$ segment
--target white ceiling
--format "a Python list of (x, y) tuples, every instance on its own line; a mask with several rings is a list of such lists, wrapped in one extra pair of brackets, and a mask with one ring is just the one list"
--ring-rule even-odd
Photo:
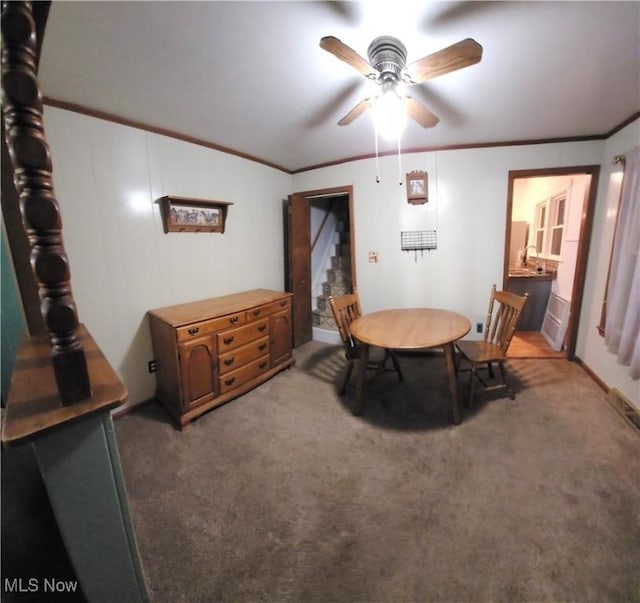
[[(303, 2), (266, 0), (259, 2), (154, 2), (52, 2), (38, 72), (44, 96), (199, 139), (249, 155), (291, 171), (374, 152), (374, 129), (367, 112), (347, 127), (336, 124), (365, 94), (367, 80), (352, 68), (318, 47), (321, 36), (335, 35), (366, 58), (368, 44), (379, 34), (395, 35), (407, 45), (409, 63), (470, 36), (483, 46), (482, 62), (406, 90), (440, 117), (440, 123), (429, 130), (409, 121), (401, 142), (404, 149), (598, 135), (606, 134), (640, 110), (640, 2), (420, 2)], [(393, 150), (396, 145), (381, 141), (380, 151)]]

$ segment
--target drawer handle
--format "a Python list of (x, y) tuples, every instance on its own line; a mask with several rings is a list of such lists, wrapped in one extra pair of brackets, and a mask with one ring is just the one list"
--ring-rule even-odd
[(189, 335), (194, 335), (198, 333), (199, 331), (199, 327), (192, 327), (194, 328), (189, 328), (188, 331)]
[(232, 358), (226, 359), (225, 358), (224, 363), (226, 366), (230, 366), (234, 363), (235, 359), (233, 356)]
[(239, 318), (238, 316), (233, 316), (235, 317), (230, 318), (229, 322), (232, 324), (234, 324), (238, 322)]
[(268, 363), (265, 361), (266, 362), (262, 362), (259, 366), (259, 367), (261, 370), (267, 367)]
[(260, 325), (258, 328), (258, 329), (260, 332), (264, 332), (266, 330), (267, 326), (265, 325)]
[(260, 309), (257, 309), (252, 312), (253, 316), (257, 316), (256, 317), (260, 315), (261, 311)]
[(266, 345), (268, 344), (264, 343), (260, 345), (259, 345), (258, 349), (260, 350), (258, 351), (262, 351), (268, 346)]
[(233, 384), (235, 381), (235, 377), (232, 377), (225, 380), (225, 385), (229, 386)]
[(286, 300), (284, 300), (280, 302), (280, 306), (283, 307), (287, 305), (288, 303), (288, 301)]
[(231, 344), (234, 340), (234, 336), (232, 336), (223, 339), (224, 344), (227, 345)]

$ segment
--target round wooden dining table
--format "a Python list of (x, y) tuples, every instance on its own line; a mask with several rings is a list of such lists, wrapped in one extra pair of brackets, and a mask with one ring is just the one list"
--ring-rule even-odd
[(366, 367), (369, 355), (369, 345), (397, 351), (417, 351), (441, 347), (444, 353), (450, 391), (454, 424), (460, 424), (460, 415), (457, 391), (456, 373), (454, 361), (454, 342), (463, 337), (469, 332), (471, 325), (467, 318), (457, 313), (441, 309), (419, 308), (395, 309), (379, 311), (364, 315), (353, 321), (350, 327), (351, 334), (362, 346), (362, 354), (360, 359), (357, 386), (357, 396), (354, 414), (362, 414)]

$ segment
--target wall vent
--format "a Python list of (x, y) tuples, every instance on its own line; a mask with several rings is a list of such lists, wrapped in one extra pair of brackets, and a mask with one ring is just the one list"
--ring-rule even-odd
[(619, 414), (633, 427), (640, 432), (640, 413), (638, 409), (631, 405), (630, 401), (618, 390), (616, 388), (612, 388), (606, 395), (606, 400), (614, 409)]

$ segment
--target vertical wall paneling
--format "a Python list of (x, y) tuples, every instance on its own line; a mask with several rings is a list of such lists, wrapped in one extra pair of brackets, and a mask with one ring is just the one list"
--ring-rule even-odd
[[(56, 187), (62, 209), (67, 250), (71, 262), (73, 288), (81, 321), (88, 327), (129, 390), (129, 403), (136, 403), (154, 396), (155, 377), (147, 371), (147, 362), (153, 358), (146, 313), (148, 309), (257, 288), (282, 289), (283, 278), (283, 237), (280, 200), (291, 190), (291, 176), (280, 171), (233, 156), (147, 132), (47, 106), (45, 113), (46, 128), (56, 165)], [(156, 198), (169, 194), (232, 201), (225, 233), (164, 233)]]
[[(151, 353), (145, 309), (260, 287), (281, 289), (284, 281), (284, 254), (281, 200), (295, 190), (315, 190), (350, 183), (354, 188), (355, 263), (364, 312), (391, 307), (431, 306), (447, 308), (464, 314), (474, 323), (484, 319), (489, 288), (502, 280), (508, 171), (578, 165), (609, 164), (612, 156), (638, 144), (640, 124), (637, 120), (607, 140), (442, 151), (410, 154), (403, 157), (403, 171), (424, 170), (429, 174), (429, 203), (417, 207), (407, 203), (405, 187), (398, 185), (397, 157), (380, 157), (380, 183), (376, 183), (375, 159), (367, 159), (291, 175), (246, 160), (153, 134), (52, 108), (45, 108), (45, 122), (56, 165), (56, 187), (62, 206), (67, 249), (73, 269), (72, 282), (81, 320), (86, 323), (125, 382), (134, 403), (153, 396), (154, 378), (145, 371)], [(601, 177), (577, 353), (608, 385), (616, 386), (630, 398), (636, 387), (604, 352), (595, 328), (599, 319), (591, 316), (602, 294), (611, 238), (606, 196), (607, 171)], [(233, 201), (224, 235), (163, 233), (158, 209), (152, 200), (170, 194)], [(439, 248), (416, 258), (400, 250), (400, 231), (430, 229), (436, 226)], [(379, 263), (368, 263), (370, 250), (379, 251)]]

